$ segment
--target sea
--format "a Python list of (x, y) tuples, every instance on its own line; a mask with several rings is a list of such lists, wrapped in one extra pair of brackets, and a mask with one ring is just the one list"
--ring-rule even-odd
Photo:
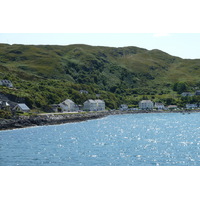
[(11, 130), (0, 131), (0, 165), (3, 166), (200, 166), (200, 113), (146, 113), (144, 114), (129, 114), (108, 116), (104, 118), (86, 121), (82, 122), (24, 128)]

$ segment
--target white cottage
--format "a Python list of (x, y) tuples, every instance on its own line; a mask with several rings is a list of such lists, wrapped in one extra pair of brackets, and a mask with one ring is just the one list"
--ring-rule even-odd
[(128, 105), (124, 104), (121, 104), (119, 109), (122, 111), (128, 110)]
[(164, 104), (162, 103), (155, 103), (155, 106), (153, 106), (159, 110), (164, 110), (165, 108)]
[(153, 109), (154, 105), (152, 101), (150, 100), (143, 100), (139, 102), (139, 108), (143, 110), (150, 109), (150, 110)]
[(58, 105), (60, 106), (60, 107), (63, 113), (64, 111), (68, 112), (72, 112), (76, 110), (76, 108), (75, 104), (72, 100), (68, 99), (67, 99)]
[(169, 109), (171, 110), (179, 108), (176, 106), (178, 105), (169, 105), (168, 108)]
[(23, 112), (30, 112), (30, 108), (25, 104), (23, 103), (19, 103), (21, 104), (17, 104), (13, 109), (13, 110)]
[(85, 100), (83, 110), (88, 111), (97, 111), (97, 106), (96, 101), (95, 101), (91, 99), (90, 99), (86, 101)]
[(102, 100), (94, 100), (90, 99), (86, 101), (85, 100), (83, 110), (88, 111), (100, 111), (105, 110), (105, 102)]
[(95, 101), (97, 105), (97, 109), (98, 111), (102, 111), (105, 110), (105, 102), (102, 100), (98, 100), (100, 99), (96, 100)]
[(198, 105), (196, 104), (186, 104), (186, 109), (194, 109), (198, 107)]

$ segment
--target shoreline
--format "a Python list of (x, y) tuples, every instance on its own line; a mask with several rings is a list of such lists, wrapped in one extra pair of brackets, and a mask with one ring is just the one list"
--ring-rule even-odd
[(4, 119), (0, 120), (0, 131), (6, 130), (10, 130), (15, 129), (32, 127), (39, 126), (52, 125), (56, 125), (68, 123), (81, 122), (89, 120), (102, 118), (111, 115), (135, 114), (154, 113), (184, 113), (186, 112), (191, 113), (200, 112), (200, 110), (184, 111), (162, 111), (164, 110), (158, 111), (154, 111), (156, 110), (150, 111), (123, 111), (118, 110), (114, 111), (107, 111), (97, 112), (77, 113), (68, 113), (54, 114), (56, 113), (38, 115), (32, 116), (20, 116), (19, 118), (15, 119)]

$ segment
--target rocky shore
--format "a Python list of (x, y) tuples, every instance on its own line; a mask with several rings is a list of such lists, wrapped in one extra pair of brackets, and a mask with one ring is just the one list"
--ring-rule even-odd
[(96, 112), (94, 113), (87, 113), (61, 114), (49, 114), (30, 116), (21, 116), (17, 118), (13, 119), (0, 119), (0, 130), (13, 129), (17, 128), (21, 128), (33, 126), (53, 125), (56, 124), (68, 123), (84, 121), (94, 119), (101, 118), (106, 116), (109, 114), (106, 112)]
[[(28, 116), (21, 116), (17, 118), (9, 119), (0, 119), (0, 130), (4, 130), (11, 129), (21, 128), (33, 126), (37, 126), (50, 125), (66, 123), (79, 122), (88, 120), (101, 118), (105, 117), (109, 115), (130, 114), (147, 113), (160, 113), (163, 111), (122, 111), (116, 110), (118, 111), (113, 111), (95, 112), (81, 113), (77, 113), (53, 114), (55, 113), (49, 114), (38, 115)], [(176, 111), (179, 112), (184, 112), (182, 111)]]

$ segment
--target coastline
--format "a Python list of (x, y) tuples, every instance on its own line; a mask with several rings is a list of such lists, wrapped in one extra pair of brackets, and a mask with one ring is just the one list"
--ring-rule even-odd
[[(37, 126), (53, 125), (60, 124), (78, 122), (101, 118), (111, 115), (133, 114), (148, 113), (185, 113), (185, 111), (154, 111), (156, 110), (150, 111), (123, 111), (117, 110), (115, 111), (104, 111), (100, 112), (74, 113), (67, 113), (55, 114), (55, 113), (39, 115), (29, 116), (20, 116), (19, 118), (11, 119), (1, 119), (0, 122), (0, 131), (14, 129), (30, 127)], [(192, 111), (188, 111), (191, 112), (200, 112), (200, 110), (194, 110)]]
[(48, 114), (29, 116), (20, 116), (19, 118), (11, 119), (4, 119), (0, 120), (0, 131), (5, 130), (15, 129), (22, 128), (37, 126), (53, 125), (60, 124), (77, 122), (86, 121), (88, 120), (101, 118), (109, 115), (105, 112), (103, 112), (99, 113), (95, 112), (93, 113), (74, 113), (66, 114), (60, 113), (62, 114), (57, 114), (51, 113), (53, 114)]

